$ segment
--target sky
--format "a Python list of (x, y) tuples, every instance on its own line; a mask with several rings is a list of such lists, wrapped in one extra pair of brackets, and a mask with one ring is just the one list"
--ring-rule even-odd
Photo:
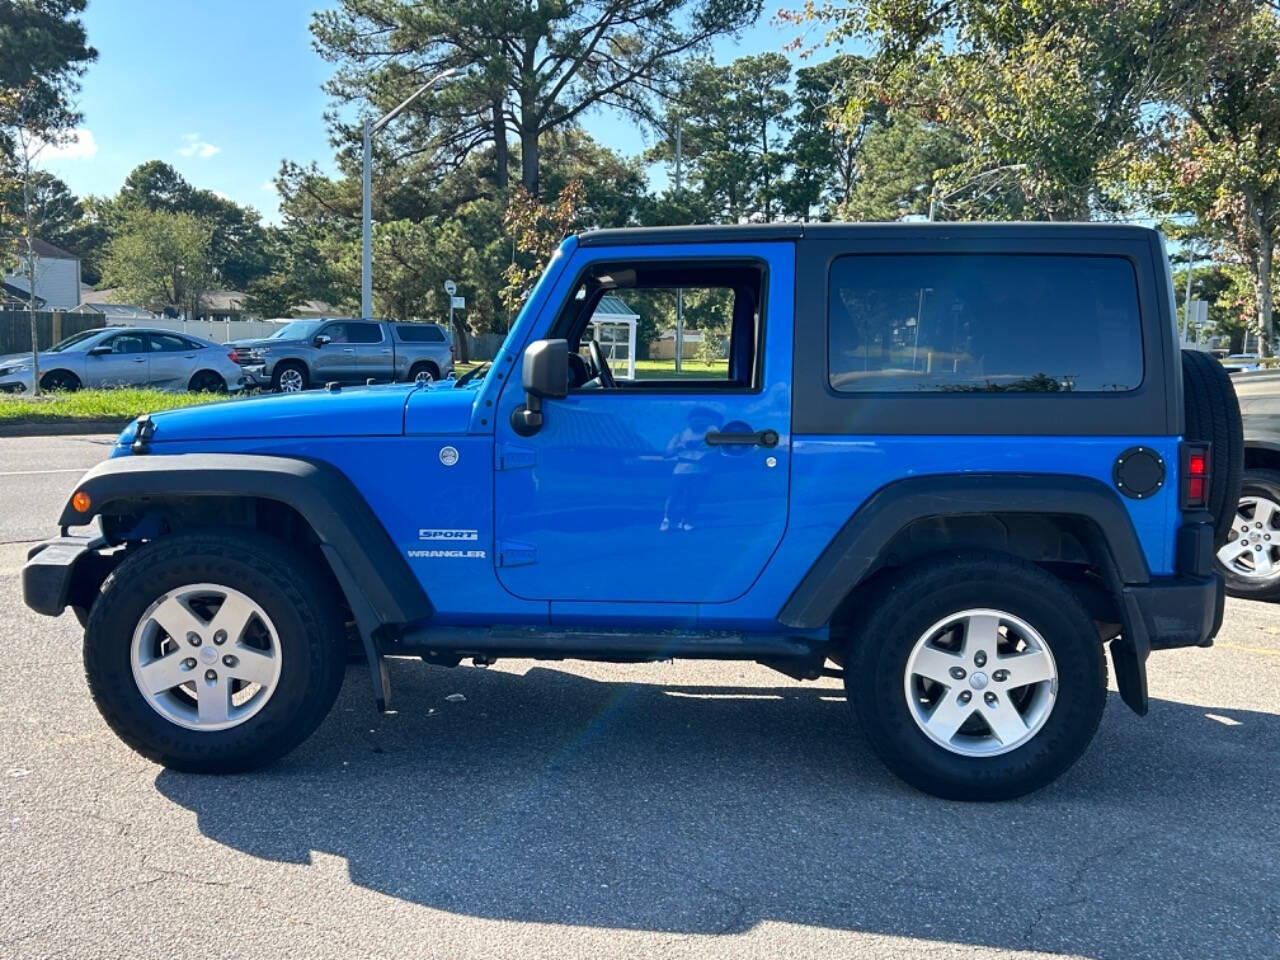
[[(114, 195), (131, 169), (153, 158), (170, 163), (193, 184), (256, 208), (271, 222), (278, 217), (278, 202), (271, 182), (284, 158), (334, 170), (323, 114), (330, 102), (321, 87), (333, 70), (311, 47), (310, 16), (321, 0), (91, 0), (83, 17), (90, 42), (100, 54), (85, 76), (78, 104), (84, 118), (73, 144), (44, 150), (39, 163), (64, 180), (77, 195)], [(770, 23), (777, 2), (768, 4), (765, 16), (739, 39), (723, 38), (712, 53), (723, 64), (743, 55), (778, 49), (793, 36)], [(584, 126), (599, 142), (627, 156), (647, 146), (635, 123), (610, 112), (596, 112), (585, 117)]]

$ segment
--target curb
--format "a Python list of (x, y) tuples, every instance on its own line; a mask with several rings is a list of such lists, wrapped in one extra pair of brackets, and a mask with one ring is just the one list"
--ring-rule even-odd
[(41, 421), (8, 421), (0, 420), (0, 438), (13, 437), (59, 436), (98, 433), (118, 434), (133, 418), (118, 420), (69, 419)]

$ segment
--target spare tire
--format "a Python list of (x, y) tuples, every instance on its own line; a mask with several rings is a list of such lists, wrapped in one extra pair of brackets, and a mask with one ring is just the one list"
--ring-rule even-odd
[(1238, 401), (1230, 377), (1219, 361), (1208, 353), (1183, 349), (1182, 356), (1186, 440), (1206, 442), (1211, 445), (1211, 478), (1207, 508), (1214, 518), (1216, 547), (1224, 543), (1236, 513), (1241, 488), (1244, 453), (1242, 422)]

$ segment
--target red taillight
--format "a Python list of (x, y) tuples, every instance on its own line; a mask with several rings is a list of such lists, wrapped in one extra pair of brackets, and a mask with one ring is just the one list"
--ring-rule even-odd
[(1208, 444), (1197, 444), (1183, 443), (1181, 454), (1182, 467), (1181, 472), (1182, 510), (1200, 510), (1207, 508), (1210, 477), (1210, 450)]
[(237, 350), (234, 348), (232, 348), (228, 355), (231, 362), (238, 364), (240, 362)]

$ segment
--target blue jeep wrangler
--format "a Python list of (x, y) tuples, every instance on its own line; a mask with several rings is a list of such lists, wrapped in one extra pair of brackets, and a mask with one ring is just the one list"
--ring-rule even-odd
[[(1210, 356), (1179, 352), (1169, 269), (1159, 233), (1115, 225), (784, 225), (598, 231), (568, 239), (548, 266), (492, 363), (452, 381), (352, 388), (214, 404), (140, 418), (122, 432), (112, 458), (86, 474), (61, 515), (62, 536), (34, 549), (23, 574), (26, 603), (51, 616), (70, 606), (85, 624), (84, 656), (91, 693), (108, 724), (137, 752), (181, 771), (238, 771), (272, 761), (302, 742), (326, 716), (342, 683), (349, 642), (364, 648), (378, 707), (388, 704), (387, 657), (413, 657), (441, 667), (508, 657), (631, 662), (691, 658), (756, 661), (799, 679), (841, 675), (867, 738), (889, 768), (920, 789), (954, 799), (1012, 798), (1050, 782), (1079, 758), (1097, 729), (1107, 695), (1106, 644), (1122, 700), (1139, 713), (1147, 711), (1146, 664), (1150, 650), (1209, 645), (1222, 620), (1223, 586), (1213, 560), (1235, 514), (1242, 452), (1238, 407), (1227, 376)], [(642, 316), (669, 318), (678, 297), (689, 319), (727, 334), (727, 360), (659, 379), (625, 379), (612, 371), (591, 322), (605, 296)]]

